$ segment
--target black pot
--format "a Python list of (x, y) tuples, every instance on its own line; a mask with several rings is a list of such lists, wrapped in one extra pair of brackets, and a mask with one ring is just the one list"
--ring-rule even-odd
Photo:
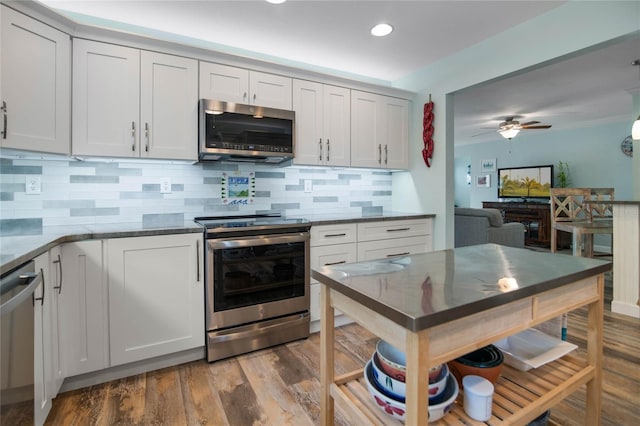
[(460, 363), (469, 366), (483, 368), (495, 367), (503, 363), (504, 357), (501, 351), (493, 345), (489, 345), (455, 359)]

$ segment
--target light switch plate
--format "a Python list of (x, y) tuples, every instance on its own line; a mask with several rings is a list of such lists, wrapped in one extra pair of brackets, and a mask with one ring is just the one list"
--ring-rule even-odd
[(312, 182), (312, 180), (304, 180), (304, 192), (307, 193), (311, 193), (313, 189)]
[(163, 193), (171, 193), (171, 179), (167, 177), (165, 178), (161, 178), (160, 185), (160, 192)]
[(26, 194), (40, 194), (41, 192), (41, 176), (27, 176), (26, 179)]

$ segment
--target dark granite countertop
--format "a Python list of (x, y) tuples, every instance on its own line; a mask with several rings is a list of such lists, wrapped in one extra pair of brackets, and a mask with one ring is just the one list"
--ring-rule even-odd
[(417, 331), (448, 322), (452, 319), (470, 315), (579, 280), (611, 270), (611, 262), (601, 260), (508, 247), (494, 244), (485, 244), (388, 259), (330, 266), (312, 270), (313, 278), (410, 330)]
[(140, 223), (119, 223), (86, 225), (48, 226), (42, 228), (42, 233), (33, 235), (22, 235), (0, 236), (0, 274), (3, 274), (21, 264), (34, 258), (59, 244), (85, 240), (127, 237), (161, 235), (187, 233), (199, 233), (203, 231), (201, 226), (192, 221), (185, 221), (184, 226), (159, 226), (151, 228), (145, 227)]
[[(155, 223), (150, 226), (140, 223), (115, 223), (84, 225), (54, 226), (45, 226), (32, 233), (26, 230), (20, 235), (0, 235), (0, 275), (34, 258), (59, 244), (84, 240), (114, 238), (203, 232), (201, 226), (190, 220), (185, 220), (183, 225)], [(316, 215), (294, 216), (290, 217), (303, 217), (310, 221), (312, 225), (330, 224), (347, 222), (415, 219), (436, 217), (432, 214), (408, 213), (389, 212), (374, 216), (352, 215)]]

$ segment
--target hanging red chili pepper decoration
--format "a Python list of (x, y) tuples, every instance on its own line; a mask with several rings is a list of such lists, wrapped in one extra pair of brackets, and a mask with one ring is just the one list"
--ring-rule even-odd
[(423, 117), (423, 137), (424, 147), (422, 153), (425, 164), (429, 167), (431, 166), (431, 159), (433, 154), (434, 146), (434, 142), (432, 138), (434, 132), (434, 128), (432, 124), (434, 116), (433, 112), (434, 104), (431, 99), (431, 95), (430, 93), (428, 102), (424, 104)]

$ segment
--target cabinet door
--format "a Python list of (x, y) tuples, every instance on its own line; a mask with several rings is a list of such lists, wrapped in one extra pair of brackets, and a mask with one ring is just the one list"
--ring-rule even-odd
[(323, 164), (325, 157), (324, 146), (326, 142), (323, 138), (323, 85), (319, 83), (300, 80), (293, 80), (293, 109), (296, 113), (295, 120), (296, 133), (294, 164), (316, 165)]
[(36, 272), (42, 274), (43, 281), (36, 289), (34, 293), (34, 344), (33, 348), (34, 362), (33, 369), (34, 367), (34, 424), (38, 425), (43, 424), (52, 406), (52, 398), (50, 394), (52, 385), (52, 380), (51, 367), (49, 360), (51, 353), (51, 337), (49, 332), (50, 310), (50, 293), (48, 292), (49, 260), (49, 255), (46, 253), (39, 256), (35, 259), (35, 264)]
[(391, 169), (408, 169), (408, 114), (409, 102), (406, 100), (388, 97), (382, 97), (381, 101), (381, 105), (383, 109), (382, 143), (383, 147), (383, 157), (382, 166)]
[(204, 345), (204, 288), (199, 246), (202, 239), (202, 234), (187, 234), (144, 237), (111, 239), (107, 241), (109, 280), (109, 312), (111, 366), (118, 365), (198, 347)]
[(325, 85), (323, 91), (323, 133), (325, 141), (325, 164), (335, 166), (349, 166), (351, 162), (351, 113), (350, 90), (345, 88)]
[[(350, 243), (346, 244), (326, 245), (325, 246), (311, 247), (310, 252), (310, 269), (319, 268), (323, 266), (355, 262), (357, 259), (357, 247), (356, 243)], [(315, 321), (320, 319), (320, 301), (319, 288), (320, 284), (316, 281), (312, 279), (310, 291), (310, 321)], [(342, 315), (340, 311), (336, 310), (335, 315)]]
[(358, 249), (357, 260), (360, 261), (406, 256), (412, 254), (429, 252), (432, 248), (432, 239), (431, 235), (422, 236), (372, 241), (358, 243)]
[(141, 51), (141, 58), (141, 139), (141, 157), (197, 160), (198, 69), (196, 60), (153, 52)]
[(292, 78), (266, 73), (252, 71), (249, 75), (250, 81), (249, 85), (250, 91), (250, 98), (249, 103), (255, 105), (266, 107), (276, 108), (288, 110), (292, 110)]
[(49, 363), (51, 367), (50, 377), (51, 381), (50, 392), (49, 392), (51, 399), (56, 396), (65, 378), (64, 359), (62, 352), (64, 348), (60, 341), (61, 337), (60, 324), (61, 306), (60, 295), (62, 290), (63, 266), (61, 246), (56, 246), (49, 251), (49, 265), (48, 280), (46, 288), (50, 305), (50, 322), (49, 326), (50, 342), (50, 350)]
[(64, 359), (63, 366), (67, 377), (108, 368), (107, 335), (108, 327), (106, 289), (103, 276), (102, 241), (98, 240), (92, 240), (65, 244), (61, 247), (63, 267), (62, 287), (58, 295), (59, 301), (60, 339), (63, 349), (61, 353)]
[(378, 168), (382, 167), (382, 143), (380, 139), (378, 127), (381, 126), (380, 111), (378, 104), (378, 96), (374, 94), (351, 90), (351, 166), (356, 167), (369, 167)]
[(199, 98), (238, 103), (249, 104), (249, 71), (245, 69), (205, 62), (200, 62), (200, 71)]
[(1, 65), (0, 101), (6, 105), (6, 136), (0, 136), (0, 146), (10, 148), (66, 154), (70, 154), (71, 72), (71, 41), (68, 35), (12, 10), (2, 5), (1, 50)]
[(72, 151), (74, 155), (92, 155), (126, 157), (139, 157), (140, 51), (136, 49), (79, 39), (75, 39), (73, 46), (73, 142)]

